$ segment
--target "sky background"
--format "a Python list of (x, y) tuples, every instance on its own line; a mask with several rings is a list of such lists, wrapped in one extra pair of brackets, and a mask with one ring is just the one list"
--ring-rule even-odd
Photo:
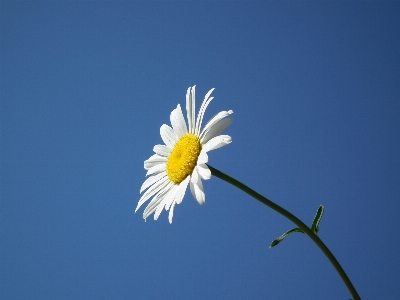
[(209, 164), (240, 180), (310, 224), (319, 205), (326, 206), (318, 234), (340, 262), (363, 299), (400, 299), (400, 236), (398, 232), (400, 207), (400, 2), (160, 2), (2, 2), (1, 7), (1, 299), (350, 299), (350, 294), (329, 261), (308, 237), (298, 233), (289, 237), (276, 247), (269, 249), (271, 241), (295, 226), (291, 222), (239, 190), (215, 177), (205, 182), (206, 206), (199, 206), (189, 191), (176, 208), (172, 225), (168, 224), (168, 213), (163, 212), (158, 220), (142, 219), (143, 208), (134, 215), (145, 173), (142, 162), (152, 155), (153, 145), (162, 143), (159, 133), (160, 125), (169, 123), (170, 112), (180, 103), (184, 108), (187, 87), (197, 85), (197, 106), (209, 89), (216, 88), (205, 116), (206, 121), (219, 111), (233, 109), (234, 123), (225, 133), (232, 136), (233, 144), (209, 153)]

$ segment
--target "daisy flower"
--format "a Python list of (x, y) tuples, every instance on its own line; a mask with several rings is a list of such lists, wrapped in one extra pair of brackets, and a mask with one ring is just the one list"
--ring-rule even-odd
[(152, 150), (156, 153), (144, 162), (144, 168), (147, 172), (146, 176), (152, 175), (145, 180), (139, 192), (144, 192), (137, 205), (135, 212), (147, 201), (151, 199), (143, 214), (144, 219), (154, 213), (154, 219), (157, 220), (163, 209), (169, 212), (169, 222), (172, 223), (174, 209), (175, 205), (181, 203), (189, 183), (192, 195), (200, 205), (205, 205), (205, 196), (202, 179), (207, 180), (211, 178), (211, 172), (206, 164), (208, 160), (207, 152), (222, 147), (232, 142), (231, 137), (227, 135), (220, 135), (232, 122), (232, 118), (226, 118), (234, 112), (232, 110), (219, 112), (201, 129), (202, 122), (205, 111), (212, 99), (211, 94), (214, 88), (206, 94), (196, 118), (195, 117), (195, 86), (188, 88), (186, 95), (187, 124), (179, 104), (170, 114), (171, 127), (165, 124), (160, 127), (160, 135), (165, 145), (156, 145)]

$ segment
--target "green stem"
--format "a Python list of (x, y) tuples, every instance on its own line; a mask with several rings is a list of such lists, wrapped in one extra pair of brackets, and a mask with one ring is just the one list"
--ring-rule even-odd
[(276, 211), (290, 220), (303, 230), (305, 234), (309, 236), (323, 252), (333, 265), (347, 287), (349, 291), (355, 300), (361, 299), (353, 285), (338, 261), (327, 247), (318, 236), (311, 231), (311, 229), (295, 216), (286, 210), (250, 188), (237, 180), (214, 168), (209, 165), (208, 166), (211, 171), (212, 175), (213, 175), (231, 184), (240, 189), (261, 202)]

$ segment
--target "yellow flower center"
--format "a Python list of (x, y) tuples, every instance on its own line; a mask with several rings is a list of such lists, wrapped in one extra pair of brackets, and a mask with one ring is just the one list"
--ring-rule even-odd
[(188, 175), (192, 174), (193, 170), (197, 164), (197, 160), (201, 150), (201, 145), (198, 137), (189, 133), (182, 136), (176, 144), (173, 149), (168, 159), (166, 168), (167, 174), (170, 180), (176, 184), (178, 184), (184, 180)]

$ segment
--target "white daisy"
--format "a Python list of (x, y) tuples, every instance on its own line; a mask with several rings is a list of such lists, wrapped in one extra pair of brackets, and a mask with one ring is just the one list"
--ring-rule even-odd
[(206, 164), (208, 160), (207, 152), (219, 148), (232, 142), (230, 135), (220, 135), (234, 120), (226, 117), (232, 114), (232, 110), (218, 112), (201, 131), (202, 120), (206, 109), (213, 98), (210, 96), (214, 88), (206, 94), (196, 120), (195, 116), (195, 86), (188, 88), (186, 96), (186, 104), (188, 127), (184, 118), (180, 105), (170, 113), (172, 128), (164, 123), (161, 127), (160, 134), (165, 145), (156, 145), (152, 150), (156, 153), (144, 162), (144, 168), (148, 170), (146, 176), (152, 175), (145, 180), (139, 192), (144, 192), (139, 201), (135, 212), (148, 200), (152, 198), (143, 214), (144, 220), (153, 213), (156, 221), (163, 209), (169, 212), (169, 222), (172, 223), (174, 207), (182, 202), (189, 182), (192, 195), (200, 205), (205, 205), (205, 195), (201, 179), (208, 180), (211, 176), (211, 172)]

